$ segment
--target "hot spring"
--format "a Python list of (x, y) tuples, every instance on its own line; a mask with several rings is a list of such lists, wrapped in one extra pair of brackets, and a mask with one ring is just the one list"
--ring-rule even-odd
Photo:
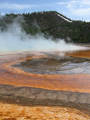
[[(83, 74), (90, 74), (90, 59), (88, 58), (84, 58), (84, 57), (82, 58), (70, 56), (70, 55), (74, 54), (72, 53), (67, 53), (70, 54), (69, 56), (64, 53), (61, 54), (59, 51), (58, 54), (54, 53), (55, 52), (51, 53), (45, 52), (40, 52), (44, 55), (40, 58), (25, 59), (23, 62), (20, 62), (15, 65), (12, 66), (17, 67), (25, 71), (26, 72), (28, 72), (38, 74), (44, 74), (59, 75), (68, 75)], [(75, 54), (77, 55), (79, 51), (75, 52), (74, 53)], [(85, 52), (86, 51), (81, 51), (81, 53)], [(90, 52), (88, 49), (88, 53)]]

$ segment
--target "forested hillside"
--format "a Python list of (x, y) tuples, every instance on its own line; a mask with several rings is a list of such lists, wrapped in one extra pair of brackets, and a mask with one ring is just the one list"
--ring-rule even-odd
[(18, 22), (22, 25), (23, 31), (24, 29), (27, 34), (31, 34), (34, 35), (38, 33), (44, 33), (45, 37), (52, 36), (55, 41), (57, 37), (58, 38), (65, 39), (68, 43), (68, 41), (70, 38), (72, 42), (79, 43), (89, 43), (90, 41), (90, 23), (88, 22), (89, 23), (82, 21), (73, 21), (59, 13), (55, 11), (48, 11), (46, 12), (37, 12), (25, 14), (7, 14), (3, 17), (0, 17), (0, 27), (2, 31), (6, 30), (7, 28), (7, 23), (8, 25), (11, 24), (15, 19), (15, 18), (19, 17)]

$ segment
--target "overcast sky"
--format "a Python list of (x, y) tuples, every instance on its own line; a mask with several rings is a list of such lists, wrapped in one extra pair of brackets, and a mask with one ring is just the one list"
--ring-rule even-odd
[(73, 20), (81, 20), (90, 21), (90, 0), (0, 0), (0, 11), (2, 15), (6, 13), (28, 13), (40, 11), (57, 11), (61, 13), (69, 18), (71, 18)]

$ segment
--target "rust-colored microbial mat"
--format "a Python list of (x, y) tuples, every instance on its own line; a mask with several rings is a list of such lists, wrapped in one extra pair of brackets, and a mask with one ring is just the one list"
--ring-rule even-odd
[[(21, 54), (15, 54), (17, 55), (12, 55), (2, 56), (0, 59), (0, 84), (6, 84), (18, 86), (23, 86), (32, 87), (48, 89), (53, 90), (59, 90), (68, 91), (81, 92), (85, 92), (90, 93), (90, 75), (86, 74), (67, 75), (42, 75), (38, 74), (28, 73), (25, 72), (20, 69), (13, 67), (11, 66), (17, 62), (24, 61), (25, 55)], [(27, 59), (32, 59), (33, 57), (35, 58), (43, 56), (41, 55), (33, 55), (35, 56), (27, 57)], [(70, 53), (70, 55), (74, 56), (74, 53)], [(81, 51), (80, 53), (80, 58), (81, 56)], [(90, 53), (89, 51), (88, 55), (88, 57)], [(79, 54), (78, 51), (77, 53)], [(76, 57), (76, 52), (75, 55)]]
[[(47, 56), (45, 53), (39, 52), (24, 52), (26, 53), (21, 53), (9, 55), (4, 55), (0, 56), (0, 107), (0, 120), (67, 120), (90, 120), (90, 91), (90, 74), (84, 74), (64, 75), (60, 75), (40, 74), (35, 74), (31, 72), (27, 72), (17, 67), (13, 67), (15, 66), (13, 65), (26, 61), (24, 60), (45, 58)], [(66, 56), (70, 56), (84, 58), (90, 59), (90, 51), (78, 51), (80, 52), (69, 53), (65, 53)], [(57, 56), (58, 55), (60, 53), (56, 52)], [(76, 72), (77, 73), (78, 72), (74, 70), (74, 72)], [(22, 106), (25, 105), (27, 106)], [(36, 106), (39, 105), (41, 106)]]

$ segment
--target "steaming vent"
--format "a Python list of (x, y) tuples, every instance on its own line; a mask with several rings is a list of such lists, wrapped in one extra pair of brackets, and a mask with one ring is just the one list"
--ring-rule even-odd
[[(2, 31), (1, 27), (0, 30), (0, 54), (3, 53), (21, 52), (24, 51), (65, 51), (63, 52), (68, 51), (73, 51), (87, 49), (86, 47), (83, 47), (75, 45), (71, 43), (66, 43), (64, 39), (56, 39), (57, 42), (54, 41), (52, 37), (45, 38), (43, 34), (41, 33), (34, 35), (34, 36), (30, 34), (27, 34), (23, 29), (18, 21), (20, 20), (16, 19), (15, 19), (13, 23), (8, 25), (7, 24), (7, 29)], [(63, 19), (65, 20), (64, 17)]]

